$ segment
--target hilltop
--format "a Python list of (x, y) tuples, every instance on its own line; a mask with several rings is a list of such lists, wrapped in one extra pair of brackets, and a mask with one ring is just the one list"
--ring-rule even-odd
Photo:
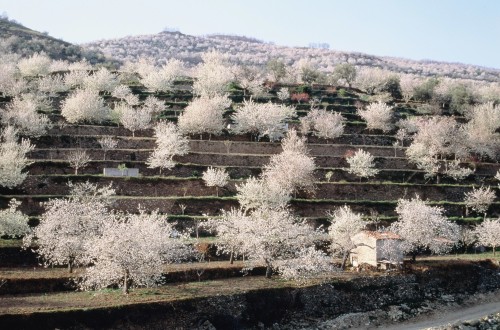
[(3, 52), (9, 52), (17, 54), (23, 57), (27, 57), (39, 52), (44, 52), (51, 58), (57, 60), (78, 61), (86, 58), (90, 63), (94, 64), (110, 62), (110, 59), (105, 56), (102, 52), (93, 50), (87, 50), (77, 45), (52, 37), (46, 33), (33, 30), (13, 20), (4, 17), (0, 19), (0, 50)]
[(181, 33), (165, 31), (157, 34), (132, 36), (115, 39), (99, 40), (81, 45), (86, 49), (92, 51), (100, 51), (107, 55), (123, 61), (136, 61), (140, 58), (149, 58), (158, 64), (162, 64), (170, 58), (180, 59), (191, 65), (195, 65), (201, 61), (201, 54), (213, 49), (229, 55), (230, 60), (235, 63), (253, 66), (264, 66), (270, 59), (280, 58), (288, 65), (292, 65), (302, 59), (308, 59), (317, 65), (320, 70), (326, 72), (331, 72), (337, 64), (347, 62), (359, 67), (378, 67), (398, 73), (414, 74), (424, 76), (443, 76), (453, 78), (493, 81), (498, 81), (500, 76), (500, 69), (489, 68), (473, 65), (425, 60), (420, 61), (391, 57), (383, 57), (355, 52), (348, 52), (317, 48), (295, 47), (282, 46), (246, 37), (220, 34), (203, 36), (194, 36)]

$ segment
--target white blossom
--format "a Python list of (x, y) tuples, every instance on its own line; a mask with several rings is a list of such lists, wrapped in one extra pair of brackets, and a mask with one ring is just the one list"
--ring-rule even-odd
[(460, 167), (460, 161), (459, 159), (448, 162), (447, 163), (447, 167), (445, 172), (445, 176), (446, 175), (456, 180), (461, 180), (474, 173), (474, 170), (469, 168), (464, 167)]
[(328, 229), (328, 233), (331, 241), (331, 249), (333, 253), (342, 257), (342, 268), (344, 268), (346, 261), (351, 250), (356, 247), (352, 239), (353, 236), (365, 228), (366, 224), (363, 220), (361, 214), (355, 213), (347, 206), (345, 205), (342, 207), (338, 207), (335, 211), (328, 213), (331, 223)]
[[(240, 217), (242, 224), (238, 226), (238, 231), (234, 234), (239, 237), (236, 241), (241, 242), (239, 249), (239, 253), (246, 255), (245, 266), (248, 270), (259, 265), (266, 265), (266, 277), (271, 277), (273, 270), (290, 277), (294, 274), (304, 277), (304, 271), (308, 269), (308, 274), (319, 272), (323, 270), (322, 267), (299, 267), (305, 265), (305, 261), (311, 266), (312, 260), (304, 261), (304, 250), (308, 248), (312, 248), (321, 235), (310, 226), (304, 222), (297, 219), (288, 211), (284, 209), (279, 210), (265, 209), (258, 208), (248, 216)], [(320, 253), (306, 253), (313, 257), (318, 258), (325, 261), (324, 255)], [(316, 262), (317, 266), (323, 265), (323, 262)]]
[(165, 102), (153, 96), (149, 96), (144, 100), (143, 104), (143, 108), (147, 109), (152, 112), (150, 113), (156, 114), (161, 112), (166, 109)]
[(459, 240), (459, 226), (451, 222), (443, 215), (444, 209), (440, 207), (426, 205), (418, 196), (410, 200), (403, 199), (399, 199), (396, 209), (398, 216), (398, 220), (391, 225), (389, 230), (398, 234), (403, 238), (401, 246), (402, 250), (406, 253), (412, 253), (414, 258), (419, 251), (428, 249), (434, 253), (444, 253), (450, 250)]
[(362, 178), (368, 178), (376, 175), (380, 172), (375, 167), (374, 157), (370, 153), (365, 151), (359, 148), (351, 157), (345, 158), (349, 165), (349, 168), (344, 169), (348, 172)]
[(227, 185), (229, 180), (229, 175), (225, 169), (226, 168), (214, 168), (210, 166), (205, 172), (204, 170), (202, 177), (204, 181), (207, 186), (211, 187), (215, 186), (216, 187), (217, 197), (218, 195), (218, 189), (223, 187)]
[(110, 136), (105, 136), (101, 138), (97, 140), (97, 141), (103, 150), (104, 152), (103, 160), (106, 160), (106, 154), (109, 150), (113, 150), (117, 147), (118, 141), (118, 140)]
[(41, 106), (41, 105), (36, 98), (28, 94), (24, 94), (14, 98), (6, 107), (5, 111), (1, 115), (1, 120), (3, 124), (15, 126), (18, 131), (18, 133), (25, 136), (38, 137), (45, 134), (47, 130), (53, 127), (47, 115), (37, 113)]
[(27, 58), (23, 59), (18, 62), (17, 66), (22, 76), (26, 77), (41, 76), (47, 75), (49, 73), (49, 69), (52, 61), (48, 56), (43, 53), (36, 53), (31, 56)]
[(468, 208), (471, 208), (478, 213), (483, 213), (486, 218), (486, 213), (489, 207), (493, 202), (496, 196), (494, 190), (493, 192), (489, 186), (487, 187), (481, 187), (477, 189), (474, 186), (473, 190), (466, 193), (465, 194), (464, 202)]
[(206, 133), (219, 135), (225, 127), (225, 121), (223, 117), (224, 112), (231, 104), (231, 100), (226, 96), (217, 95), (210, 97), (206, 95), (202, 95), (201, 97), (196, 98), (191, 101), (178, 118), (178, 124), (180, 131), (186, 134), (201, 134)]
[(307, 152), (304, 141), (299, 139), (295, 130), (290, 130), (287, 136), (282, 142), (283, 152), (279, 154), (271, 156), (270, 163), (265, 166), (262, 175), (269, 185), (275, 185), (279, 187), (290, 194), (299, 190), (305, 190), (312, 191), (314, 187), (314, 171), (316, 168), (314, 160)]
[(288, 89), (289, 88), (283, 87), (277, 92), (277, 96), (279, 100), (283, 102), (289, 99), (290, 97), (290, 93)]
[(67, 61), (61, 60), (53, 60), (50, 65), (49, 70), (51, 73), (58, 72), (67, 71), (69, 68), (69, 64)]
[(494, 160), (499, 153), (500, 135), (497, 130), (500, 126), (500, 106), (494, 106), (493, 102), (492, 102), (476, 106), (470, 110), (467, 114), (469, 121), (464, 125), (464, 129), (466, 137), (466, 143), (472, 151), (481, 156), (487, 156)]
[(393, 126), (391, 122), (392, 117), (393, 113), (393, 108), (384, 103), (380, 102), (371, 103), (367, 106), (365, 110), (358, 110), (358, 115), (366, 121), (368, 129), (379, 129), (383, 131), (383, 132), (387, 132), (391, 130)]
[(248, 221), (248, 216), (242, 208), (238, 209), (232, 208), (229, 211), (221, 210), (222, 213), (220, 217), (208, 219), (203, 225), (216, 233), (217, 237), (215, 244), (219, 253), (228, 253), (230, 256), (230, 262), (233, 263), (233, 260), (244, 252), (241, 248), (243, 243), (240, 239), (244, 238), (239, 234), (244, 228), (245, 221)]
[(92, 70), (92, 65), (85, 60), (81, 60), (81, 61), (70, 63), (68, 66), (68, 70), (73, 72), (76, 71), (88, 71)]
[(213, 52), (204, 53), (202, 56), (203, 63), (198, 65), (195, 70), (195, 75), (196, 79), (193, 85), (193, 92), (197, 95), (204, 95), (213, 96), (218, 94), (221, 95), (227, 92), (229, 83), (234, 80), (234, 77), (231, 66), (227, 62), (225, 56), (217, 52), (213, 51)]
[(165, 263), (177, 262), (187, 258), (192, 252), (187, 246), (185, 240), (177, 236), (172, 223), (166, 222), (166, 216), (154, 211), (149, 214), (140, 209), (138, 214), (117, 215), (109, 221), (103, 224), (101, 233), (90, 239), (91, 244), (86, 252), (93, 265), (87, 268), (80, 281), (80, 288), (85, 290), (105, 288), (112, 285), (118, 285), (126, 295), (130, 286), (154, 286), (161, 282)]
[(110, 215), (107, 208), (110, 196), (114, 195), (114, 190), (109, 187), (100, 188), (96, 185), (87, 182), (71, 185), (70, 197), (62, 199), (53, 199), (44, 204), (46, 211), (42, 214), (39, 224), (34, 228), (32, 233), (24, 238), (23, 246), (27, 248), (36, 243), (38, 247), (36, 251), (42, 258), (44, 265), (67, 265), (70, 273), (75, 266), (89, 265), (88, 250), (92, 243), (93, 238), (101, 233), (104, 224), (110, 221)]
[(236, 197), (241, 207), (246, 210), (261, 208), (280, 209), (286, 207), (291, 198), (290, 193), (278, 185), (272, 184), (263, 179), (258, 179), (254, 177), (250, 177), (245, 183), (236, 186), (237, 192)]
[(98, 91), (87, 89), (79, 89), (68, 96), (62, 103), (61, 112), (62, 116), (70, 123), (87, 122), (102, 122), (109, 118), (110, 111), (104, 104), (104, 100), (99, 96)]
[(286, 122), (296, 115), (295, 108), (270, 103), (256, 103), (251, 99), (247, 101), (244, 101), (242, 106), (236, 110), (235, 114), (230, 117), (234, 123), (233, 131), (238, 134), (247, 133), (251, 133), (257, 136), (257, 139), (267, 135), (271, 141), (279, 140), (287, 130)]
[(43, 77), (38, 80), (38, 90), (45, 93), (49, 94), (51, 96), (57, 96), (57, 94), (68, 91), (69, 89), (68, 85), (65, 84), (64, 77), (60, 75), (49, 75), (44, 77)]
[(303, 134), (307, 134), (312, 131), (315, 136), (322, 138), (329, 139), (333, 139), (339, 137), (344, 133), (345, 123), (345, 119), (340, 113), (336, 112), (330, 112), (325, 110), (313, 109), (304, 117), (300, 118), (301, 127), (301, 131)]
[(0, 140), (0, 185), (8, 188), (12, 188), (20, 184), (25, 180), (27, 173), (23, 172), (24, 168), (32, 163), (28, 159), (26, 155), (34, 149), (34, 145), (32, 145), (29, 139), (21, 139), (18, 143), (17, 130), (11, 126), (7, 126), (1, 131)]
[(132, 93), (131, 88), (125, 85), (117, 85), (113, 90), (111, 94), (114, 98), (117, 98), (122, 100), (126, 102), (129, 106), (134, 106), (139, 104), (139, 99), (137, 95), (133, 94)]
[(75, 70), (65, 74), (64, 75), (63, 79), (66, 86), (68, 88), (82, 87), (85, 79), (89, 76), (88, 72), (85, 70)]
[(147, 108), (133, 108), (127, 104), (120, 104), (114, 108), (116, 113), (117, 111), (121, 124), (128, 130), (132, 131), (132, 135), (135, 136), (135, 131), (148, 129), (151, 125), (152, 115), (151, 111)]
[(103, 91), (111, 93), (114, 89), (119, 83), (117, 79), (117, 75), (110, 72), (107, 68), (102, 67), (91, 75), (84, 78), (83, 81), (83, 88), (98, 91)]
[(172, 169), (175, 165), (175, 163), (172, 158), (177, 155), (186, 155), (189, 151), (189, 140), (181, 134), (177, 126), (173, 123), (164, 121), (160, 121), (154, 128), (156, 141), (156, 147), (146, 162), (149, 168), (160, 168), (160, 172), (163, 169)]
[(475, 231), (477, 238), (477, 244), (479, 245), (488, 246), (493, 248), (494, 256), (496, 255), (496, 247), (500, 245), (500, 219), (485, 219), (482, 223), (476, 226)]
[(6, 209), (0, 211), (0, 236), (19, 237), (23, 236), (28, 233), (29, 233), (30, 229), (28, 222), (29, 218), (18, 209), (21, 203), (15, 199), (11, 199), (9, 202), (9, 207)]
[(168, 92), (172, 90), (174, 81), (176, 79), (183, 75), (185, 71), (183, 62), (177, 59), (169, 59), (165, 65), (163, 65), (161, 69), (156, 68), (146, 73), (143, 72), (144, 75), (140, 75), (143, 77), (140, 81), (145, 87), (152, 91)]

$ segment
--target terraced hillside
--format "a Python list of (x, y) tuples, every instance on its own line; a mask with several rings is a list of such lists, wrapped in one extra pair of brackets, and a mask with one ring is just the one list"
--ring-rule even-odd
[[(181, 216), (178, 204), (187, 204), (182, 221), (205, 214), (217, 215), (221, 208), (228, 208), (236, 205), (235, 186), (250, 176), (259, 174), (262, 167), (269, 162), (270, 155), (279, 153), (281, 149), (279, 142), (251, 141), (250, 136), (227, 134), (223, 136), (203, 137), (191, 137), (189, 154), (175, 159), (178, 163), (174, 169), (160, 175), (158, 169), (151, 169), (144, 163), (156, 145), (151, 130), (136, 132), (135, 137), (123, 127), (65, 124), (52, 128), (47, 134), (35, 140), (36, 148), (28, 157), (34, 162), (28, 168), (29, 176), (23, 184), (13, 189), (1, 188), (1, 206), (5, 207), (8, 199), (15, 197), (22, 200), (22, 210), (35, 219), (44, 210), (40, 203), (50, 198), (63, 196), (68, 193), (68, 182), (90, 181), (105, 184), (112, 182), (117, 191), (114, 207), (121, 210), (133, 210), (139, 204), (167, 213), (173, 218)], [(491, 162), (473, 162), (476, 173), (459, 183), (447, 178), (441, 179), (438, 185), (435, 180), (426, 180), (423, 173), (407, 160), (404, 147), (394, 147), (395, 137), (391, 134), (367, 130), (365, 125), (355, 113), (355, 102), (361, 102), (355, 92), (346, 97), (339, 97), (333, 92), (327, 92), (325, 86), (316, 86), (313, 93), (322, 96), (322, 106), (330, 110), (339, 111), (348, 121), (345, 134), (333, 141), (312, 137), (308, 137), (308, 147), (317, 164), (316, 179), (317, 189), (314, 194), (298, 193), (291, 203), (300, 216), (311, 218), (324, 218), (327, 210), (342, 204), (350, 204), (364, 213), (376, 212), (381, 218), (394, 219), (394, 206), (398, 198), (419, 195), (431, 203), (445, 205), (449, 217), (462, 221), (474, 221), (476, 218), (462, 218), (464, 211), (463, 199), (464, 193), (485, 182), (492, 182), (499, 165)], [(372, 180), (360, 180), (343, 169), (348, 166), (345, 155), (360, 148), (368, 151), (376, 157), (376, 167), (382, 171)], [(224, 167), (230, 172), (231, 182), (224, 190), (220, 197), (215, 197), (215, 190), (205, 186), (200, 175), (209, 166)], [(191, 96), (185, 92), (159, 95), (170, 108), (161, 115), (174, 122)], [(93, 161), (76, 175), (67, 162), (68, 154), (77, 149), (84, 149)], [(140, 177), (107, 177), (102, 174), (105, 167), (117, 167), (122, 164), (139, 170)], [(108, 152), (107, 157), (103, 161), (103, 151), (96, 140), (103, 136), (114, 136), (119, 140), (117, 148)], [(397, 117), (404, 118), (409, 115), (416, 115), (410, 105), (397, 107)], [(298, 116), (304, 116), (310, 108), (310, 104), (297, 104)], [(236, 90), (230, 97), (235, 101), (233, 108), (237, 107), (242, 98)], [(56, 112), (50, 116), (53, 122), (63, 123), (64, 119)], [(488, 213), (494, 216), (499, 210), (496, 204)], [(143, 100), (149, 93), (135, 89)], [(328, 182), (324, 175), (331, 171), (332, 175)]]
[[(268, 163), (271, 155), (281, 152), (280, 142), (252, 141), (250, 135), (235, 135), (227, 133), (220, 136), (192, 136), (189, 143), (190, 151), (187, 155), (175, 158), (176, 167), (160, 175), (158, 169), (149, 169), (145, 162), (155, 146), (152, 130), (138, 131), (133, 137), (130, 131), (112, 124), (105, 126), (67, 124), (57, 109), (50, 118), (57, 125), (45, 135), (34, 140), (36, 147), (29, 156), (33, 163), (28, 167), (29, 176), (21, 185), (12, 189), (0, 188), (0, 208), (5, 208), (12, 197), (21, 201), (21, 210), (31, 217), (31, 225), (35, 226), (44, 209), (42, 202), (67, 195), (69, 191), (68, 182), (96, 182), (102, 185), (112, 183), (117, 192), (111, 207), (117, 210), (135, 212), (139, 204), (147, 210), (157, 209), (162, 213), (168, 214), (169, 221), (176, 221), (179, 229), (190, 228), (207, 215), (217, 217), (221, 210), (238, 206), (235, 187), (249, 177), (259, 175), (264, 165)], [(290, 203), (294, 213), (317, 225), (328, 226), (327, 212), (345, 204), (366, 215), (367, 222), (377, 220), (379, 225), (386, 225), (396, 219), (395, 207), (398, 199), (418, 195), (432, 204), (445, 207), (447, 217), (461, 224), (482, 220), (480, 214), (465, 215), (464, 194), (485, 183), (497, 186), (493, 178), (500, 167), (496, 162), (476, 162), (463, 165), (476, 167), (475, 173), (459, 183), (447, 178), (441, 178), (440, 183), (424, 178), (424, 172), (416, 168), (405, 156), (405, 147), (394, 147), (395, 132), (385, 133), (366, 129), (366, 125), (356, 113), (356, 104), (362, 102), (360, 91), (350, 89), (340, 97), (333, 87), (314, 85), (311, 94), (320, 98), (320, 105), (326, 109), (340, 112), (347, 120), (346, 133), (334, 141), (308, 136), (308, 147), (317, 164), (315, 193), (298, 192)], [(38, 267), (36, 257), (31, 251), (20, 251), (21, 241), (13, 239), (0, 240), (0, 295), (13, 294), (24, 294), (36, 300), (48, 292), (74, 290), (67, 273), (59, 269), (42, 269)], [(191, 285), (196, 286), (196, 281), (240, 276), (241, 263), (230, 266), (224, 260), (200, 265), (194, 264), (165, 267), (168, 282), (192, 281)], [(376, 167), (382, 171), (372, 180), (362, 180), (346, 172), (346, 156), (360, 148), (369, 151), (376, 159)], [(174, 122), (193, 96), (188, 92), (190, 82), (179, 82), (172, 93), (154, 94), (170, 107), (160, 115)], [(232, 179), (217, 197), (215, 189), (204, 184), (200, 174), (210, 166), (226, 168)], [(91, 156), (91, 162), (76, 175), (67, 162), (68, 154), (75, 149), (83, 149)], [(103, 175), (103, 168), (117, 167), (123, 164), (128, 168), (138, 168), (140, 176), (136, 177), (112, 177)], [(106, 160), (97, 140), (104, 136), (114, 136), (119, 140), (117, 148), (106, 153)], [(228, 285), (245, 286), (260, 289), (270, 286), (249, 278), (227, 280)], [(396, 117), (401, 118), (417, 115), (411, 102), (407, 105), (396, 103)], [(242, 92), (232, 89), (233, 110), (243, 99)], [(312, 107), (309, 103), (295, 105), (300, 116), (305, 116)], [(130, 86), (142, 101), (150, 94), (138, 86)], [(487, 212), (491, 216), (499, 216), (500, 203), (494, 203)], [(280, 86), (275, 86), (269, 99), (260, 99), (259, 102), (276, 101), (274, 95)], [(214, 238), (208, 236), (201, 240), (208, 250)], [(38, 311), (58, 309), (48, 302), (49, 307), (36, 307)], [(60, 95), (52, 100), (56, 107), (65, 95)], [(68, 308), (87, 308), (82, 305), (68, 304)], [(209, 258), (227, 259), (214, 254), (212, 249)], [(262, 269), (254, 269), (255, 274), (262, 274)], [(110, 96), (106, 96), (107, 102), (114, 102)], [(5, 310), (6, 314), (20, 311)]]

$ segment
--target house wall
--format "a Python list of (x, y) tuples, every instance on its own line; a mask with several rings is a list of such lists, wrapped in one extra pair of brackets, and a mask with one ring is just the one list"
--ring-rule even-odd
[(364, 263), (377, 267), (376, 239), (365, 235), (360, 235), (352, 238), (357, 246), (351, 253), (351, 262), (354, 267)]

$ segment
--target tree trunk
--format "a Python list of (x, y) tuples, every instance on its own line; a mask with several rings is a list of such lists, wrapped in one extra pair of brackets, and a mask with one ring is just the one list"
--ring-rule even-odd
[(230, 255), (230, 264), (233, 264), (234, 262), (234, 254), (233, 250), (231, 250)]
[(129, 293), (128, 280), (129, 280), (128, 277), (129, 273), (128, 270), (126, 271), (125, 272), (123, 283), (123, 294), (127, 294)]
[(272, 268), (270, 264), (267, 264), (266, 268), (266, 272), (265, 277), (267, 278), (271, 278), (272, 274)]
[(216, 196), (219, 197), (219, 193), (218, 186), (216, 186)]
[(346, 261), (347, 263), (347, 258), (348, 254), (347, 251), (343, 253), (342, 263), (341, 268), (341, 270), (344, 270), (345, 269)]
[(416, 260), (416, 252), (412, 253), (412, 261), (415, 262)]
[(70, 260), (68, 263), (68, 271), (69, 273), (73, 273), (73, 262)]
[(78, 175), (78, 167), (75, 167), (75, 175)]
[(493, 245), (493, 256), (496, 256), (496, 245)]

